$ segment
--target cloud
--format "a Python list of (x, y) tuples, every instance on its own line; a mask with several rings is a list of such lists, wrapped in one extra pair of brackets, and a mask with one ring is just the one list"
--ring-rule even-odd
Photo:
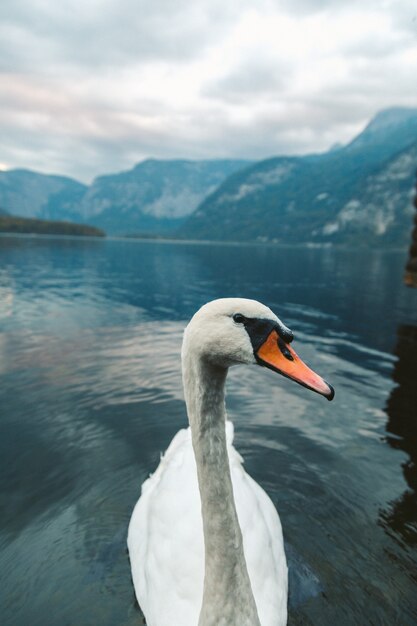
[(2, 2), (1, 53), (2, 64), (10, 69), (40, 71), (40, 62), (44, 62), (43, 69), (55, 68), (61, 64), (66, 68), (76, 67), (79, 71), (118, 66), (122, 64), (132, 65), (141, 64), (148, 60), (184, 61), (197, 55), (225, 32), (235, 16), (234, 11), (230, 11), (219, 0), (191, 3), (187, 0), (178, 0), (174, 3), (169, 0), (109, 0), (105, 2), (97, 0), (88, 0), (81, 5), (75, 0), (63, 0), (57, 3), (47, 0), (6, 0)]
[(231, 72), (211, 82), (204, 86), (202, 92), (204, 96), (212, 97), (222, 101), (241, 104), (246, 104), (250, 101), (258, 100), (259, 98), (266, 99), (276, 98), (276, 94), (282, 92), (289, 74), (288, 64), (273, 58), (263, 57), (259, 54), (255, 57), (251, 56), (240, 61), (238, 66), (233, 68)]
[(340, 0), (259, 1), (181, 0), (105, 0), (87, 0), (81, 5), (74, 0), (5, 0), (1, 3), (0, 40), (0, 131), (2, 135), (1, 162), (9, 165), (69, 174), (86, 181), (101, 173), (123, 169), (146, 157), (169, 158), (247, 157), (254, 158), (323, 150), (337, 141), (347, 142), (381, 108), (396, 105), (417, 106), (417, 93), (412, 89), (417, 71), (417, 11), (410, 0), (347, 3)]

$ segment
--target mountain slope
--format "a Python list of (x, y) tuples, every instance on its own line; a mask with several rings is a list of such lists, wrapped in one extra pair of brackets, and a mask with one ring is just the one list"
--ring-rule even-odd
[(358, 137), (345, 147), (320, 155), (301, 157), (279, 157), (260, 162), (230, 177), (210, 196), (206, 198), (182, 228), (181, 233), (184, 237), (219, 240), (255, 240), (288, 242), (333, 241), (341, 243), (371, 236), (376, 244), (383, 239), (392, 243), (404, 243), (404, 222), (402, 218), (412, 187), (415, 166), (415, 143), (417, 139), (417, 109), (392, 109), (379, 113)]
[(239, 160), (223, 160), (201, 161), (174, 160), (164, 161), (150, 159), (136, 165), (132, 170), (113, 175), (103, 176), (96, 179), (83, 197), (80, 208), (84, 218), (110, 231), (119, 233), (136, 231), (145, 232), (162, 232), (171, 230), (176, 227), (195, 210), (199, 203), (233, 172), (246, 166), (250, 162)]
[(365, 156), (367, 160), (373, 159), (376, 162), (380, 162), (390, 157), (409, 145), (415, 139), (417, 139), (417, 109), (412, 109), (396, 107), (384, 110), (380, 112), (371, 120), (362, 133), (359, 134), (346, 148), (346, 152), (361, 154)]
[(389, 159), (375, 171), (361, 179), (350, 199), (340, 209), (333, 220), (328, 221), (319, 229), (312, 233), (313, 237), (334, 242), (353, 243), (368, 243), (391, 244), (404, 246), (408, 245), (410, 238), (410, 230), (413, 212), (412, 196), (417, 162), (417, 140), (412, 145)]
[(0, 206), (9, 213), (23, 217), (34, 217), (46, 219), (75, 219), (80, 220), (81, 216), (78, 207), (87, 187), (75, 180), (64, 176), (46, 175), (23, 169), (0, 171)]

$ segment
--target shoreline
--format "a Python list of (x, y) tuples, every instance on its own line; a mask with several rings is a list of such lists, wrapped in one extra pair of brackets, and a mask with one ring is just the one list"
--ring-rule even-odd
[(94, 235), (86, 235), (80, 234), (76, 235), (32, 233), (0, 232), (0, 239), (9, 238), (16, 238), (46, 240), (82, 240), (99, 241), (102, 243), (109, 241), (119, 241), (137, 243), (141, 243), (170, 245), (174, 244), (183, 245), (189, 245), (247, 247), (278, 248), (283, 249), (295, 249), (293, 248), (316, 250), (362, 250), (367, 249), (372, 251), (389, 252), (395, 252), (408, 253), (408, 245), (401, 247), (397, 245), (389, 246), (369, 246), (365, 245), (324, 242), (323, 243), (309, 242), (296, 243), (274, 242), (240, 241), (229, 241), (186, 239), (152, 237), (137, 237), (118, 235), (106, 235), (105, 237)]

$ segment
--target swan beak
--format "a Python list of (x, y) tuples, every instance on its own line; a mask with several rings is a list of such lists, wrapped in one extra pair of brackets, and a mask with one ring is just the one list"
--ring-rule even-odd
[(255, 357), (259, 364), (267, 367), (279, 373), (305, 387), (324, 396), (329, 400), (333, 400), (335, 393), (333, 387), (329, 384), (306, 365), (298, 356), (291, 346), (282, 339), (278, 334), (276, 330), (273, 330), (255, 353)]

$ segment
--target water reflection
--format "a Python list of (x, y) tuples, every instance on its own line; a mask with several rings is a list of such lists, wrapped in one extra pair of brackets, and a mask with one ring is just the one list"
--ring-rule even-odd
[(402, 253), (362, 250), (306, 249), (250, 246), (178, 244), (128, 241), (94, 241), (22, 239), (17, 238), (0, 238), (0, 296), (2, 288), (5, 296), (3, 322), (6, 328), (57, 329), (61, 334), (65, 328), (91, 327), (113, 324), (117, 316), (121, 324), (135, 324), (145, 319), (186, 320), (206, 301), (218, 297), (242, 295), (268, 303), (290, 324), (300, 320), (300, 305), (306, 322), (310, 322), (308, 311), (325, 313), (327, 317), (320, 330), (326, 335), (334, 337), (334, 333), (357, 337), (358, 343), (364, 343), (369, 347), (390, 352), (399, 314), (405, 323), (415, 323), (416, 293), (404, 290), (401, 282), (403, 258)]
[(393, 390), (387, 402), (386, 411), (388, 415), (387, 430), (388, 434), (386, 439), (390, 446), (407, 453), (408, 457), (402, 464), (403, 474), (408, 486), (405, 492), (385, 510), (381, 512), (381, 518), (383, 525), (401, 537), (407, 544), (417, 544), (417, 393), (416, 374), (417, 352), (417, 326), (407, 325), (401, 325), (398, 329), (397, 345), (395, 351), (398, 360), (394, 369), (393, 376), (394, 382), (398, 384)]

